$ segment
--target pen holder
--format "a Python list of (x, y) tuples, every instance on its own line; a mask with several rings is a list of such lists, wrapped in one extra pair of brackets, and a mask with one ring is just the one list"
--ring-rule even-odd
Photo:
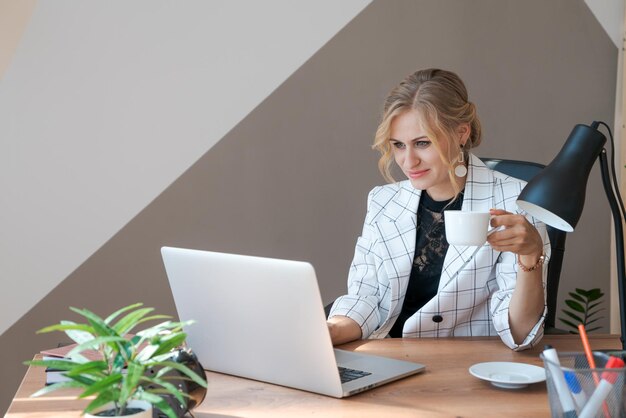
[[(579, 418), (597, 417), (602, 418), (613, 418), (625, 416), (624, 391), (624, 384), (626, 377), (626, 368), (605, 368), (610, 356), (602, 352), (592, 352), (596, 367), (591, 369), (585, 353), (580, 352), (558, 353), (559, 364), (548, 359), (542, 353), (540, 356), (544, 363), (548, 396), (552, 417)], [(612, 354), (622, 356), (622, 352)]]

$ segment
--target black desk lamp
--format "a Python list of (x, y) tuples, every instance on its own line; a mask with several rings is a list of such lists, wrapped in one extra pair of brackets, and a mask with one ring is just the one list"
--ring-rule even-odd
[[(581, 215), (584, 205), (587, 180), (595, 160), (599, 157), (603, 184), (611, 210), (614, 224), (616, 245), (622, 348), (626, 349), (625, 341), (626, 331), (626, 317), (625, 307), (626, 295), (624, 285), (625, 275), (622, 219), (625, 215), (622, 201), (616, 181), (614, 163), (610, 172), (604, 145), (607, 138), (596, 129), (601, 123), (608, 129), (607, 125), (602, 122), (594, 122), (591, 126), (576, 125), (561, 150), (552, 162), (526, 185), (518, 198), (517, 205), (532, 216), (557, 229), (569, 232), (573, 231)], [(612, 153), (614, 158), (614, 147)]]

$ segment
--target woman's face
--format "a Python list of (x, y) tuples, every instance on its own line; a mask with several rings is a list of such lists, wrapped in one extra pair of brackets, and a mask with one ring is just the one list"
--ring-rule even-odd
[[(391, 123), (390, 136), (390, 142), (393, 150), (395, 161), (410, 181), (414, 188), (427, 191), (431, 198), (440, 201), (450, 199), (455, 195), (450, 179), (447, 165), (442, 161), (439, 153), (428, 137), (425, 130), (420, 122), (419, 113), (415, 110), (410, 110), (395, 117)], [(438, 142), (443, 155), (448, 155), (449, 144), (446, 140)]]

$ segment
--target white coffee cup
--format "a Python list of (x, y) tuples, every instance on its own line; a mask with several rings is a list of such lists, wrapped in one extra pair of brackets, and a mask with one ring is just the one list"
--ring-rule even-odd
[(456, 210), (445, 210), (444, 214), (446, 237), (448, 243), (452, 245), (475, 246), (481, 246), (486, 243), (491, 215), (487, 212), (464, 211)]

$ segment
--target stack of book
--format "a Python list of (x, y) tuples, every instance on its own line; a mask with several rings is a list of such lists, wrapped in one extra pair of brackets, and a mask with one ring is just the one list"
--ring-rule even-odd
[[(43, 360), (62, 360), (69, 361), (68, 355), (72, 349), (78, 345), (76, 344), (71, 344), (49, 349), (40, 351)], [(59, 382), (72, 380), (64, 375), (64, 371), (58, 369), (46, 368), (45, 372), (46, 374), (46, 385), (48, 385)], [(99, 360), (103, 357), (95, 350), (84, 350), (81, 354), (89, 360)]]

